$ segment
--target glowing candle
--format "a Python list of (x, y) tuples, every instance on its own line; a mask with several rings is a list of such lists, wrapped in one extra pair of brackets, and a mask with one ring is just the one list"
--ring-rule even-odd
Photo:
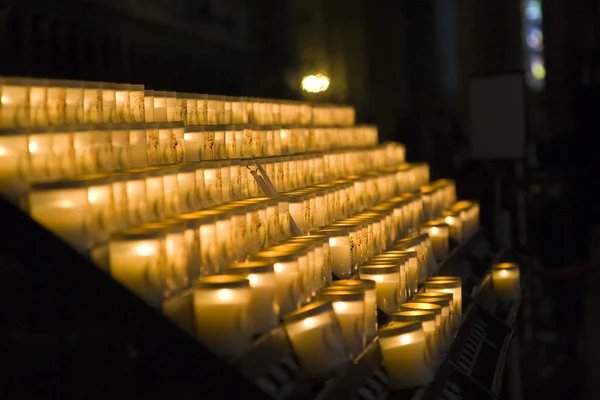
[(185, 125), (199, 125), (198, 100), (199, 95), (189, 93), (185, 95), (186, 107), (186, 115), (187, 119)]
[(112, 83), (106, 83), (101, 83), (102, 87), (102, 123), (113, 123), (118, 122), (117, 118), (116, 95), (116, 85)]
[(287, 242), (278, 246), (273, 247), (274, 250), (288, 252), (294, 255), (298, 264), (300, 288), (301, 296), (300, 305), (305, 305), (312, 301), (316, 294), (315, 272), (314, 245), (311, 241), (307, 241), (300, 242), (296, 241), (294, 242)]
[(279, 320), (279, 306), (276, 300), (276, 278), (273, 264), (268, 262), (249, 261), (232, 265), (227, 269), (227, 273), (245, 276), (249, 281), (251, 290), (250, 313), (253, 325), (255, 335), (261, 335), (276, 326)]
[(248, 114), (246, 106), (246, 98), (232, 98), (232, 123), (237, 124), (248, 124)]
[(213, 148), (214, 154), (214, 158), (218, 160), (225, 159), (226, 149), (226, 132), (224, 128), (220, 126), (218, 127), (206, 127), (205, 130), (212, 130), (214, 137)]
[(363, 351), (366, 343), (365, 324), (365, 293), (357, 290), (347, 290), (333, 287), (322, 290), (319, 295), (319, 300), (332, 302), (333, 308), (343, 333), (345, 342), (352, 356), (355, 357)]
[(274, 270), (276, 275), (277, 289), (276, 296), (282, 314), (286, 314), (296, 309), (300, 306), (302, 299), (301, 274), (298, 256), (293, 249), (282, 249), (278, 250), (267, 250), (259, 252), (250, 257), (257, 261), (268, 261), (274, 263)]
[(190, 281), (190, 274), (188, 270), (188, 248), (185, 236), (186, 225), (182, 221), (174, 220), (169, 220), (161, 222), (149, 223), (142, 226), (142, 229), (159, 232), (165, 237), (165, 261), (166, 297), (171, 297), (189, 287)]
[(83, 115), (83, 85), (81, 82), (73, 81), (64, 81), (65, 85), (65, 122), (68, 124), (76, 124), (84, 122)]
[(161, 220), (165, 218), (165, 206), (164, 185), (162, 173), (162, 170), (158, 168), (148, 168), (143, 170), (143, 175), (146, 182), (146, 201), (148, 208), (148, 215), (147, 220), (152, 221)]
[(439, 315), (436, 319), (436, 313), (432, 311), (415, 309), (413, 310), (407, 310), (394, 313), (391, 317), (392, 323), (417, 321), (421, 322), (424, 333), (426, 337), (428, 352), (431, 356), (433, 365), (438, 365), (440, 358), (440, 338), (439, 340), (440, 332), (439, 333), (440, 327)]
[(128, 125), (129, 144), (130, 154), (129, 156), (130, 168), (141, 168), (149, 166), (148, 157), (148, 149), (146, 123), (137, 123)]
[(127, 170), (131, 168), (131, 146), (130, 146), (128, 125), (114, 125), (111, 131), (111, 144), (112, 148), (113, 164), (116, 170)]
[[(221, 193), (222, 202), (226, 203), (233, 200), (231, 193), (231, 162), (228, 160), (220, 160), (219, 164), (221, 179), (221, 183), (222, 195)], [(265, 229), (266, 231), (266, 224)]]
[(113, 193), (117, 214), (120, 215), (124, 226), (129, 227), (134, 227), (151, 220), (151, 216), (148, 209), (146, 189), (146, 181), (145, 176), (141, 173), (136, 173), (124, 174), (113, 182)]
[(331, 304), (327, 302), (314, 302), (284, 317), (285, 328), (294, 350), (303, 369), (312, 376), (326, 376), (338, 372), (350, 363), (349, 353), (344, 343), (344, 338)]
[(160, 155), (160, 146), (157, 125), (155, 124), (145, 124), (146, 128), (147, 154), (148, 161), (148, 165), (153, 166), (161, 165)]
[(408, 282), (416, 283), (416, 279), (411, 279), (413, 272), (409, 266), (410, 262), (409, 258), (405, 254), (399, 253), (387, 252), (370, 259), (369, 263), (378, 263), (376, 262), (394, 264), (398, 266), (400, 273), (399, 277), (400, 279), (398, 297), (398, 302), (401, 303), (406, 301), (412, 297), (416, 291), (416, 285), (411, 284), (409, 288)]
[(146, 114), (145, 109), (145, 93), (143, 85), (133, 85), (129, 85), (130, 105), (130, 118), (131, 122), (144, 122)]
[(376, 285), (377, 300), (377, 304), (380, 309), (386, 313), (390, 314), (396, 311), (398, 307), (400, 284), (400, 269), (397, 264), (382, 264), (364, 265), (359, 268), (360, 278), (363, 279), (375, 281)]
[(277, 198), (270, 198), (267, 202), (267, 246), (276, 244), (281, 241), (281, 232), (279, 212), (279, 203)]
[(379, 337), (385, 369), (389, 380), (389, 385), (391, 389), (403, 389), (426, 384), (434, 380), (434, 372), (430, 356), (428, 352), (426, 336), (422, 328), (422, 324), (416, 320), (412, 322), (399, 322), (379, 330)]
[(144, 93), (144, 114), (145, 118), (144, 121), (148, 123), (151, 123), (155, 121), (154, 116), (154, 91), (152, 90), (145, 90)]
[(199, 209), (200, 205), (197, 197), (196, 176), (197, 164), (185, 164), (181, 164), (176, 167), (177, 173), (179, 207), (179, 211), (184, 213), (196, 211)]
[(28, 187), (27, 183), (31, 178), (28, 164), (29, 146), (28, 138), (25, 131), (17, 129), (13, 131), (5, 130), (0, 138), (0, 189), (4, 195), (14, 201), (16, 201), (27, 191)]
[(231, 233), (232, 241), (235, 245), (232, 244), (231, 253), (233, 261), (240, 262), (246, 259), (249, 253), (250, 243), (250, 238), (248, 234), (247, 219), (246, 212), (247, 214), (247, 207), (242, 204), (229, 203), (224, 205), (219, 206), (213, 209), (216, 210), (225, 210), (231, 213)]
[[(432, 299), (437, 300), (441, 299), (445, 302), (433, 303), (441, 306), (441, 317), (442, 319), (440, 329), (440, 336), (441, 350), (444, 352), (450, 349), (452, 341), (452, 334), (454, 327), (453, 312), (454, 314), (453, 299), (453, 293), (431, 292), (420, 292), (415, 295), (413, 301), (418, 303), (423, 299)], [(448, 305), (446, 307), (446, 301)]]
[(109, 260), (111, 276), (151, 305), (158, 308), (164, 299), (166, 292), (166, 274), (164, 261), (165, 253), (165, 236), (157, 231), (138, 229), (134, 229), (111, 236), (109, 246)]
[(217, 116), (219, 105), (218, 96), (210, 95), (206, 95), (207, 113), (207, 118), (206, 123), (209, 125), (215, 125), (218, 123)]
[(329, 242), (332, 264), (332, 273), (339, 278), (349, 278), (352, 274), (354, 269), (355, 261), (353, 258), (353, 250), (354, 244), (351, 238), (350, 232), (347, 229), (341, 228), (335, 232), (331, 232)]
[(222, 194), (223, 192), (221, 171), (220, 164), (215, 161), (207, 161), (202, 164), (204, 183), (204, 193), (200, 194), (202, 200), (205, 207), (215, 207), (223, 202)]
[(455, 312), (452, 318), (454, 323), (455, 332), (462, 322), (462, 284), (460, 278), (454, 277), (437, 277), (434, 279), (429, 279), (425, 284), (425, 292), (432, 292), (453, 293), (453, 307)]
[(154, 91), (154, 122), (167, 122), (167, 92), (163, 91)]
[(429, 222), (422, 225), (421, 229), (421, 233), (427, 233), (431, 239), (433, 251), (435, 256), (437, 260), (443, 260), (448, 257), (449, 249), (449, 238), (450, 232), (449, 227), (447, 224), (439, 222)]
[(181, 202), (179, 197), (178, 176), (178, 169), (174, 167), (162, 169), (163, 188), (164, 208), (164, 213), (165, 217), (173, 217), (182, 213), (180, 208)]
[[(103, 122), (103, 103), (102, 82), (83, 82), (83, 122), (88, 123), (99, 123)], [(33, 104), (32, 102), (32, 113), (33, 111)]]
[[(435, 305), (440, 307), (440, 312), (436, 322), (436, 329), (440, 329), (442, 331), (447, 331), (452, 322), (450, 308), (451, 302), (447, 299), (439, 297), (422, 297), (412, 300), (411, 302), (402, 304), (401, 307), (404, 311), (410, 308), (423, 310), (421, 309), (431, 310), (430, 305)], [(439, 334), (436, 340), (436, 349), (444, 353), (448, 351), (451, 344), (451, 336), (443, 336)], [(433, 308), (437, 315), (437, 308)], [(450, 339), (445, 341), (442, 339)]]
[(227, 359), (240, 357), (252, 346), (252, 327), (249, 312), (251, 294), (249, 281), (244, 276), (228, 275), (216, 275), (199, 278), (195, 285), (194, 296), (194, 309), (196, 325), (196, 333), (199, 341), (218, 355)]
[(521, 291), (520, 288), (520, 270), (518, 264), (512, 263), (500, 263), (494, 265), (492, 268), (492, 282), (494, 291), (500, 300), (506, 302), (519, 300)]
[(166, 110), (167, 114), (166, 117), (168, 122), (181, 122), (180, 115), (181, 117), (179, 106), (178, 108), (177, 93), (175, 92), (165, 91), (166, 103)]
[(212, 154), (212, 141), (210, 145), (206, 144), (206, 137), (209, 133), (204, 131), (205, 128), (201, 126), (185, 126), (184, 139), (186, 151), (186, 160), (190, 162), (195, 162), (207, 159), (213, 159), (204, 157), (211, 157), (207, 150), (205, 155), (205, 146), (211, 151), (210, 154)]
[(220, 255), (218, 245), (216, 225), (217, 223), (217, 214), (213, 212), (197, 212), (179, 215), (177, 219), (184, 221), (187, 226), (187, 232), (186, 234), (188, 243), (194, 243), (193, 245), (198, 251), (200, 261), (196, 271), (192, 273), (202, 276), (215, 274), (220, 272), (221, 261), (219, 257)]
[(377, 331), (377, 301), (376, 282), (371, 280), (361, 279), (351, 279), (347, 280), (340, 280), (332, 282), (332, 288), (339, 287), (353, 290), (356, 288), (360, 288), (360, 290), (364, 290), (365, 296), (365, 328), (366, 342), (369, 343), (376, 337)]
[(181, 122), (173, 122), (171, 123), (164, 123), (158, 124), (159, 153), (161, 164), (177, 164), (185, 161), (184, 127)]
[(187, 103), (188, 105), (187, 99), (188, 95), (184, 93), (175, 93), (176, 98), (175, 99), (175, 106), (172, 112), (173, 112), (172, 121), (180, 121), (184, 123), (184, 126), (187, 122)]
[(458, 243), (463, 243), (463, 222), (461, 218), (459, 212), (448, 211), (443, 214), (444, 218), (444, 222), (449, 226), (450, 237)]

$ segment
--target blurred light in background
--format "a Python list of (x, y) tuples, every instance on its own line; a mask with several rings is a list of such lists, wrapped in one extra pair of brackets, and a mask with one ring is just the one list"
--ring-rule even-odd
[(536, 26), (530, 28), (527, 34), (526, 41), (528, 46), (533, 50), (539, 51), (543, 50), (543, 34), (540, 28)]
[(526, 18), (530, 21), (541, 22), (542, 18), (542, 15), (541, 2), (537, 0), (532, 0), (527, 2), (525, 10), (525, 14)]
[(525, 79), (528, 87), (535, 91), (542, 91), (545, 87), (546, 70), (544, 58), (544, 38), (542, 24), (543, 15), (542, 10), (541, 1), (537, 0), (522, 0), (522, 25), (525, 59), (527, 63), (525, 67), (526, 69)]
[(330, 85), (330, 78), (325, 75), (319, 73), (319, 74), (305, 76), (302, 80), (301, 85), (303, 90), (310, 93), (317, 93), (327, 91)]

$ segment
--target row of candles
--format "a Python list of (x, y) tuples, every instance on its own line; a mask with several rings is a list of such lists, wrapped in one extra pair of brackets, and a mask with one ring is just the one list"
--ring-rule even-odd
[[(84, 253), (107, 243), (110, 234), (137, 227), (141, 224), (175, 218), (182, 214), (211, 209), (218, 206), (226, 206), (231, 202), (254, 198), (263, 195), (253, 174), (257, 160), (250, 160), (246, 163), (228, 161), (195, 163), (159, 168), (149, 168), (118, 175), (89, 175), (82, 178), (35, 184), (21, 202), (23, 208), (27, 209), (32, 217), (69, 243)], [(427, 175), (422, 173), (422, 165), (407, 168), (404, 164), (397, 169), (402, 172), (369, 174), (362, 176), (351, 176), (328, 183), (319, 183), (323, 176), (309, 173), (299, 174), (275, 174), (269, 163), (265, 163), (267, 174), (279, 190), (287, 187), (298, 188), (277, 197), (278, 209), (293, 216), (301, 232), (305, 234), (317, 228), (350, 216), (385, 199), (422, 185)], [(397, 207), (381, 210), (388, 213), (389, 221), (393, 216), (396, 225), (405, 225), (408, 220), (418, 223), (421, 219), (422, 199), (419, 193), (397, 198)], [(446, 181), (445, 185), (452, 186), (452, 181)], [(277, 176), (289, 178), (282, 181)]]
[(0, 128), (7, 128), (92, 123), (172, 122), (180, 121), (187, 125), (255, 124), (262, 125), (355, 125), (355, 108), (348, 105), (315, 105), (307, 102), (252, 98), (147, 90), (142, 85), (10, 77), (0, 77)]
[[(194, 292), (201, 300), (195, 301), (196, 333), (203, 343), (224, 357), (235, 357), (244, 353), (251, 344), (253, 335), (260, 335), (276, 325), (280, 318), (297, 309), (318, 299), (320, 293), (329, 289), (333, 277), (344, 279), (358, 277), (375, 283), (373, 302), (382, 312), (390, 315), (397, 311), (402, 303), (412, 299), (417, 293), (419, 285), (425, 283), (429, 277), (438, 273), (437, 260), (444, 258), (444, 254), (436, 254), (426, 226), (419, 231), (420, 221), (406, 221), (408, 229), (398, 229), (397, 222), (384, 210), (397, 208), (398, 199), (391, 199), (380, 205), (312, 232), (308, 235), (294, 237), (251, 255), (252, 262), (241, 262), (222, 269), (219, 274), (200, 278)], [(236, 320), (225, 320), (218, 314), (206, 311), (210, 306), (210, 299), (220, 305), (218, 309), (225, 303), (237, 308), (243, 307), (249, 318), (245, 318), (249, 329), (231, 336), (221, 335), (221, 330), (227, 331), (236, 326)], [(249, 280), (243, 289), (252, 293), (246, 297), (248, 302), (243, 304), (235, 297), (229, 284), (230, 275), (244, 275), (233, 280)], [(370, 341), (375, 335), (376, 318), (370, 312), (366, 318), (365, 335)], [(268, 281), (272, 283), (271, 295), (264, 286), (252, 286), (261, 280), (262, 274), (270, 274)], [(361, 339), (351, 345), (353, 356), (364, 350), (365, 340)], [(354, 331), (349, 328), (346, 342), (356, 339)], [(222, 289), (228, 289), (226, 299), (215, 293)], [(443, 231), (438, 231), (437, 238), (443, 237)], [(202, 288), (206, 288), (210, 294), (203, 294)], [(256, 298), (258, 303), (263, 304), (262, 309), (254, 302)], [(459, 318), (461, 314), (458, 308), (455, 313)], [(447, 228), (445, 240), (449, 240)], [(458, 298), (456, 305), (461, 305)], [(344, 340), (336, 345), (343, 345)]]
[[(194, 133), (186, 133), (183, 126), (173, 123), (159, 124), (117, 125), (109, 129), (101, 129), (91, 126), (58, 130), (48, 129), (5, 131), (0, 139), (0, 190), (9, 195), (22, 194), (28, 183), (45, 182), (81, 175), (124, 171), (152, 166), (181, 164), (186, 162), (215, 161), (226, 158), (231, 159), (233, 164), (244, 162), (244, 157), (250, 159), (264, 156), (266, 163), (277, 167), (282, 179), (307, 174), (325, 177), (330, 180), (343, 176), (395, 165), (404, 161), (405, 153), (404, 147), (396, 142), (364, 148), (360, 139), (356, 141), (362, 148), (309, 153), (302, 151), (295, 155), (282, 155), (284, 147), (287, 153), (292, 147), (292, 143), (281, 139), (277, 148), (267, 146), (268, 151), (263, 151), (263, 144), (274, 144), (270, 141), (263, 142), (263, 130), (247, 130), (219, 131), (219, 140), (215, 140), (216, 130), (201, 132), (202, 126)], [(284, 185), (281, 189), (286, 190), (296, 187)], [(280, 130), (270, 130), (267, 132), (280, 134)], [(347, 137), (360, 137), (352, 134)]]

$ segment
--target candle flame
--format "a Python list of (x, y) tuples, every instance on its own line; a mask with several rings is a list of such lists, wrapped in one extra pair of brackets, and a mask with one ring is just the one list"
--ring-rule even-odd
[(330, 238), (329, 241), (329, 245), (333, 247), (335, 247), (337, 245), (337, 241), (336, 238)]
[(7, 150), (4, 148), (0, 147), (0, 156), (3, 156), (7, 154)]
[(154, 248), (152, 245), (148, 244), (140, 244), (136, 249), (136, 253), (140, 256), (148, 256), (154, 253)]
[(230, 300), (233, 296), (233, 292), (229, 289), (220, 289), (217, 294), (218, 298), (225, 301)]
[(259, 277), (255, 274), (249, 274), (247, 278), (249, 281), (251, 286), (252, 286), (256, 285), (259, 281)]
[(37, 152), (38, 148), (37, 143), (34, 141), (30, 141), (29, 146), (28, 145), (30, 154), (31, 153), (33, 153)]
[(314, 327), (316, 322), (315, 321), (313, 317), (310, 317), (303, 320), (303, 323), (306, 328), (310, 328)]
[(276, 273), (280, 273), (283, 272), (284, 268), (284, 265), (280, 263), (275, 263), (274, 266), (274, 270)]
[(509, 273), (505, 270), (501, 270), (500, 273), (501, 276), (506, 277), (508, 274)]
[(1, 104), (8, 104), (10, 102), (8, 97), (2, 96), (0, 99)]
[(452, 224), (454, 221), (455, 220), (451, 217), (449, 216), (445, 218), (445, 222), (449, 224)]
[(400, 341), (402, 345), (407, 345), (411, 343), (412, 341), (410, 335), (401, 335), (400, 337)]
[(59, 207), (64, 208), (69, 208), (73, 206), (73, 204), (72, 202), (67, 200), (64, 200), (59, 202)]
[(334, 310), (338, 313), (342, 313), (346, 311), (348, 308), (348, 304), (345, 302), (334, 302), (333, 305)]
[(429, 232), (433, 235), (437, 235), (439, 233), (439, 229), (436, 227), (432, 227)]

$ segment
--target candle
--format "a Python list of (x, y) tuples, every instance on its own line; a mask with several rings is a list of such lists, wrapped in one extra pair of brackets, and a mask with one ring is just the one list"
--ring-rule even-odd
[(284, 317), (286, 331), (299, 362), (304, 370), (311, 376), (325, 376), (332, 375), (347, 366), (350, 362), (350, 357), (344, 342), (344, 338), (330, 302), (314, 302)]
[(214, 210), (225, 210), (231, 213), (231, 217), (232, 243), (236, 243), (231, 248), (232, 259), (237, 262), (240, 262), (246, 258), (249, 253), (248, 249), (250, 248), (249, 240), (250, 240), (247, 229), (247, 208), (242, 204), (230, 203), (214, 208)]
[[(407, 308), (414, 304), (429, 304), (436, 305), (441, 307), (441, 312), (440, 317), (436, 323), (437, 328), (441, 328), (445, 332), (449, 330), (451, 331), (451, 324), (452, 322), (450, 308), (451, 302), (447, 299), (439, 297), (420, 297), (412, 300), (412, 303), (404, 303), (408, 304)], [(444, 353), (449, 350), (451, 343), (451, 335), (444, 337), (449, 340), (443, 341), (441, 335), (438, 342), (439, 349)]]
[(222, 194), (223, 195), (221, 169), (220, 164), (216, 161), (207, 161), (202, 164), (204, 187), (204, 193), (200, 193), (200, 197), (203, 201), (205, 207), (213, 207), (223, 203)]
[(376, 283), (377, 304), (380, 309), (387, 314), (391, 314), (397, 310), (400, 286), (400, 269), (396, 263), (390, 264), (385, 264), (380, 263), (376, 264), (363, 265), (359, 269), (361, 279), (372, 280)]
[(246, 352), (252, 346), (252, 327), (249, 312), (251, 294), (249, 280), (243, 276), (233, 275), (213, 275), (199, 278), (196, 283), (194, 293), (194, 308), (196, 327), (196, 333), (199, 341), (221, 357), (228, 359), (237, 358)]
[(234, 97), (232, 100), (232, 124), (248, 124), (248, 115), (246, 107), (246, 98), (238, 98)]
[(370, 259), (369, 263), (375, 263), (396, 264), (398, 267), (400, 272), (399, 279), (400, 277), (400, 282), (398, 298), (398, 302), (401, 303), (407, 301), (416, 292), (416, 287), (412, 284), (410, 288), (407, 283), (412, 272), (408, 266), (409, 258), (403, 254), (384, 253)]
[(157, 309), (164, 299), (166, 294), (166, 274), (164, 261), (165, 253), (165, 238), (164, 233), (150, 230), (144, 230), (138, 228), (115, 234), (111, 237), (109, 245), (109, 263), (111, 276)]
[(349, 278), (352, 274), (354, 269), (353, 250), (354, 243), (351, 239), (348, 229), (340, 228), (337, 230), (329, 233), (329, 242), (332, 264), (332, 273), (339, 278)]
[(493, 288), (495, 293), (501, 301), (506, 302), (517, 301), (520, 297), (520, 272), (518, 264), (512, 263), (500, 263), (498, 264), (494, 264), (492, 268), (492, 280)]
[(266, 261), (273, 262), (277, 285), (276, 297), (282, 314), (286, 314), (298, 308), (302, 300), (301, 273), (297, 255), (293, 249), (282, 249), (278, 250), (267, 250), (259, 252), (250, 257), (257, 261)]
[(276, 300), (276, 291), (277, 283), (273, 264), (269, 262), (251, 261), (234, 264), (228, 268), (226, 272), (236, 275), (244, 275), (248, 280), (251, 288), (250, 315), (253, 323), (254, 335), (261, 335), (277, 325), (279, 318), (279, 306)]
[(431, 357), (431, 362), (434, 366), (438, 365), (441, 358), (439, 353), (441, 344), (440, 333), (439, 331), (440, 327), (439, 315), (436, 319), (436, 313), (432, 311), (415, 309), (397, 312), (391, 315), (392, 323), (418, 321), (422, 324), (422, 328), (425, 334), (427, 345), (427, 350)]
[[(102, 82), (83, 82), (83, 122), (88, 123), (99, 123), (103, 122), (103, 103)], [(33, 97), (32, 100), (32, 118), (35, 112)], [(44, 87), (44, 102), (46, 98), (46, 91)], [(33, 93), (33, 87), (32, 89), (32, 95)], [(45, 104), (43, 106), (45, 109)]]
[(200, 205), (197, 197), (196, 176), (197, 165), (192, 163), (183, 163), (174, 168), (177, 174), (177, 182), (179, 205), (179, 211), (184, 213), (196, 211), (199, 209)]
[(430, 356), (428, 352), (426, 337), (420, 322), (416, 321), (410, 322), (399, 322), (379, 330), (379, 337), (384, 364), (389, 381), (390, 388), (395, 390), (408, 388), (426, 384), (434, 380), (434, 372)]
[(161, 168), (160, 170), (162, 175), (163, 185), (164, 209), (164, 213), (165, 217), (173, 217), (181, 214), (178, 181), (178, 169), (174, 167), (170, 168)]
[[(274, 245), (281, 241), (281, 232), (279, 212), (279, 206), (277, 198), (272, 197), (267, 200), (267, 246)], [(322, 269), (320, 271), (322, 274)], [(322, 252), (322, 245), (321, 250)]]
[(147, 223), (140, 228), (158, 232), (165, 236), (165, 266), (166, 288), (165, 297), (171, 297), (189, 287), (190, 279), (190, 275), (188, 269), (188, 248), (185, 236), (186, 224), (180, 220), (168, 220), (161, 222)]
[(180, 117), (181, 115), (179, 111), (177, 97), (177, 93), (168, 91), (165, 92), (166, 102), (166, 114), (168, 122), (177, 122), (181, 121)]
[(131, 122), (144, 122), (146, 113), (145, 112), (145, 93), (143, 85), (131, 84), (133, 85), (129, 85), (130, 103), (130, 116)]
[(450, 233), (450, 237), (459, 244), (463, 242), (463, 222), (460, 216), (460, 212), (448, 211), (443, 214), (444, 218), (444, 222), (449, 226)]
[(345, 342), (352, 357), (356, 357), (364, 350), (366, 342), (365, 325), (365, 292), (360, 290), (345, 290), (341, 286), (322, 289), (319, 295), (319, 300), (331, 302), (342, 331)]
[(308, 216), (305, 211), (305, 204), (307, 196), (302, 194), (298, 192), (299, 193), (294, 193), (289, 196), (289, 211), (291, 216), (298, 227), (302, 235), (308, 234), (309, 230), (309, 225)]
[(18, 201), (28, 188), (27, 182), (31, 177), (28, 164), (29, 142), (24, 130), (19, 129), (12, 131), (4, 130), (3, 134), (0, 138), (0, 189), (4, 195), (13, 201)]
[(313, 287), (312, 296), (319, 290), (327, 285), (326, 273), (327, 273), (325, 248), (325, 244), (328, 240), (327, 236), (321, 235), (313, 235), (309, 236), (299, 236), (291, 238), (287, 243), (293, 244), (296, 243), (305, 243), (314, 245), (314, 254), (315, 262), (314, 269), (311, 273), (313, 276), (309, 277), (311, 286)]
[[(415, 295), (413, 301), (418, 303), (423, 299), (445, 300), (445, 303), (433, 303), (441, 306), (442, 310), (441, 317), (442, 317), (440, 333), (440, 337), (443, 351), (447, 351), (452, 343), (452, 333), (454, 328), (453, 311), (453, 293), (431, 292), (420, 292)], [(445, 305), (447, 301), (448, 306)]]
[(112, 156), (112, 164), (116, 170), (127, 170), (131, 168), (131, 150), (129, 138), (129, 130), (127, 129), (127, 125), (117, 124), (112, 126), (110, 134), (111, 138)]
[(161, 164), (177, 164), (185, 161), (184, 128), (182, 122), (173, 122), (169, 123), (164, 123), (158, 124), (159, 153), (160, 155)]
[(31, 125), (30, 110), (30, 90), (29, 86), (30, 80), (22, 78), (18, 78), (2, 77), (0, 81), (0, 127), (5, 128), (27, 127)]
[(152, 90), (145, 90), (144, 93), (144, 114), (145, 118), (144, 121), (148, 123), (155, 122), (154, 115), (154, 91)]
[(128, 125), (129, 137), (130, 161), (130, 168), (141, 168), (149, 166), (148, 149), (147, 125), (144, 123), (136, 123)]
[(453, 307), (455, 312), (452, 318), (454, 323), (455, 332), (462, 322), (462, 284), (460, 278), (456, 277), (437, 277), (434, 279), (429, 279), (425, 284), (425, 292), (432, 292), (453, 293)]
[(148, 215), (147, 220), (152, 221), (161, 220), (165, 218), (165, 208), (164, 183), (161, 168), (151, 167), (153, 168), (147, 168), (140, 171), (143, 175), (146, 182), (146, 201), (148, 208)]
[(172, 120), (175, 121), (181, 121), (185, 124), (187, 124), (187, 97), (188, 95), (184, 93), (175, 93), (175, 107), (173, 111), (173, 115)]
[(215, 132), (205, 132), (205, 128), (202, 126), (185, 126), (184, 139), (186, 151), (186, 161), (195, 162), (207, 159), (213, 159), (212, 154), (212, 140), (208, 144), (206, 137)]
[(123, 226), (128, 227), (134, 227), (151, 220), (150, 212), (148, 208), (146, 188), (146, 180), (144, 174), (139, 172), (124, 174), (113, 182), (113, 194), (118, 217), (123, 222)]
[(280, 251), (289, 251), (296, 259), (298, 264), (300, 288), (301, 296), (300, 305), (305, 305), (312, 301), (316, 293), (315, 275), (314, 244), (310, 242), (299, 242), (286, 242), (272, 248), (272, 249)]
[(430, 222), (423, 224), (421, 228), (421, 233), (427, 233), (431, 239), (433, 251), (436, 259), (439, 260), (443, 260), (448, 257), (449, 249), (449, 238), (450, 230), (448, 225), (444, 223), (431, 221)]
[(124, 123), (133, 122), (131, 113), (129, 84), (115, 84), (116, 94), (116, 107), (117, 123)]
[(154, 91), (154, 122), (167, 122), (167, 92), (163, 91)]
[(365, 292), (365, 328), (366, 342), (369, 343), (377, 336), (377, 301), (376, 282), (371, 280), (361, 279), (351, 279), (349, 280), (340, 280), (332, 282), (332, 288), (337, 287), (350, 289), (359, 288)]
[[(102, 87), (102, 122), (107, 123), (113, 123), (117, 122), (116, 105), (116, 85), (112, 83), (106, 83), (101, 83)], [(48, 93), (50, 94), (50, 89)], [(48, 98), (50, 99), (50, 95)]]
[(151, 166), (155, 166), (160, 165), (160, 146), (158, 133), (157, 124), (146, 124), (146, 133), (148, 160), (148, 164)]
[(279, 206), (279, 213), (281, 233), (281, 239), (284, 240), (289, 238), (292, 236), (291, 229), (291, 222), (289, 208), (289, 197), (281, 195), (277, 197)]

